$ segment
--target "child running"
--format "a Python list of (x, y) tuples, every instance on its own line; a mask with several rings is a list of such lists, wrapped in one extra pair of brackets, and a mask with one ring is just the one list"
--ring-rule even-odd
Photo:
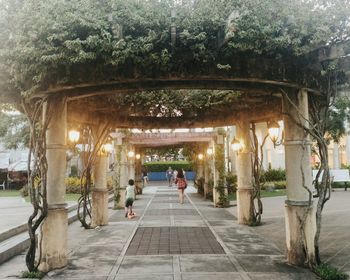
[(130, 179), (128, 182), (128, 185), (126, 189), (126, 195), (125, 200), (126, 198), (125, 205), (125, 218), (129, 217), (133, 217), (134, 214), (132, 210), (132, 206), (135, 199), (135, 191), (134, 180)]

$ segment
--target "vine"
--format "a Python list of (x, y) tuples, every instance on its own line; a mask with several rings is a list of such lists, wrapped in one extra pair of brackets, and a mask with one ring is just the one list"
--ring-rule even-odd
[(261, 190), (264, 183), (264, 176), (262, 176), (263, 166), (262, 168), (263, 162), (263, 147), (268, 136), (268, 135), (265, 136), (260, 146), (257, 137), (256, 132), (256, 128), (254, 123), (252, 123), (251, 128), (253, 139), (252, 144), (253, 156), (252, 160), (253, 176), (253, 193), (251, 197), (251, 202), (253, 218), (249, 221), (251, 226), (255, 226), (260, 225), (261, 221), (261, 217), (263, 212), (263, 205), (261, 199)]
[(99, 129), (92, 127), (87, 126), (83, 128), (83, 141), (82, 150), (84, 162), (84, 170), (81, 175), (80, 182), (81, 195), (78, 200), (78, 205), (77, 212), (78, 218), (82, 225), (86, 229), (91, 229), (91, 220), (92, 216), (91, 209), (91, 199), (90, 195), (93, 183), (92, 176), (92, 168), (94, 164), (99, 153), (101, 153), (102, 147), (109, 133), (109, 124), (105, 122)]
[[(51, 102), (49, 102), (45, 99), (40, 99), (29, 103), (22, 101), (22, 107), (28, 120), (30, 131), (30, 135), (28, 159), (28, 190), (31, 203), (33, 207), (33, 211), (29, 218), (27, 223), (30, 240), (29, 248), (26, 254), (26, 264), (29, 272), (38, 272), (38, 268), (41, 262), (42, 253), (42, 249), (41, 245), (42, 241), (42, 233), (39, 240), (36, 236), (36, 230), (40, 227), (47, 216), (48, 212), (47, 191), (47, 175), (48, 165), (46, 155), (46, 134), (52, 113), (54, 109)], [(46, 107), (44, 111), (43, 107), (45, 103)]]
[(222, 207), (223, 207), (227, 206), (228, 202), (227, 191), (225, 180), (226, 176), (225, 167), (225, 160), (224, 145), (219, 144), (215, 144), (215, 169), (216, 169), (218, 173), (216, 189), (219, 195), (219, 199), (217, 205), (217, 206)]

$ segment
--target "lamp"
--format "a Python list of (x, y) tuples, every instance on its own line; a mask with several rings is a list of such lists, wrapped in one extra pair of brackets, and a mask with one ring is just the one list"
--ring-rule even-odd
[(207, 150), (207, 154), (210, 156), (213, 155), (213, 149), (212, 148), (208, 148)]
[(199, 160), (203, 160), (204, 156), (201, 152), (199, 155), (198, 153), (198, 158)]
[(275, 147), (282, 144), (283, 142), (283, 132), (282, 134), (282, 138), (281, 140), (277, 140), (279, 139), (280, 131), (280, 125), (275, 121), (271, 121), (270, 123), (269, 121), (267, 128), (268, 128), (268, 132), (269, 136)]
[(233, 151), (238, 152), (242, 151), (243, 150), (243, 146), (241, 142), (237, 139), (234, 137), (231, 143), (231, 147)]
[(133, 151), (129, 151), (128, 153), (128, 157), (131, 158), (135, 156), (135, 152)]
[(138, 161), (141, 157), (141, 155), (140, 154), (136, 154), (135, 157)]
[(113, 145), (110, 143), (105, 143), (102, 147), (102, 152), (107, 153), (111, 153), (113, 149)]
[(80, 132), (76, 130), (70, 130), (68, 133), (68, 137), (69, 141), (73, 143), (77, 143), (79, 140), (80, 136)]

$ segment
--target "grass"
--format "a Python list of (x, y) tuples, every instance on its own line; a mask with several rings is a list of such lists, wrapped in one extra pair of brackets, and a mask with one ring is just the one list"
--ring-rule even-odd
[(17, 190), (1, 190), (0, 193), (0, 197), (15, 197), (20, 196), (20, 192)]
[(336, 268), (328, 264), (323, 264), (325, 263), (322, 264), (317, 266), (315, 270), (316, 274), (323, 280), (344, 280), (349, 278), (349, 276)]
[[(268, 191), (262, 190), (261, 193), (261, 197), (270, 197), (285, 196), (286, 194), (286, 190), (284, 189), (279, 189), (281, 190)], [(228, 196), (229, 201), (230, 200), (236, 200), (236, 193), (233, 193)]]
[[(21, 195), (19, 191), (17, 190), (6, 190), (4, 191), (0, 191), (0, 197), (21, 197)], [(69, 193), (67, 194), (66, 195), (66, 201), (77, 201), (80, 196), (80, 194), (77, 194)], [(29, 202), (29, 197), (25, 197), (26, 202)]]

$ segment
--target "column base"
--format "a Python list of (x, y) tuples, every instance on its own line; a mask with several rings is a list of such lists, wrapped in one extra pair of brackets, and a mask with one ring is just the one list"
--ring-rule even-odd
[(108, 216), (108, 191), (106, 190), (94, 190), (92, 194), (92, 221), (91, 223), (92, 227), (101, 226), (107, 225), (109, 217)]
[[(294, 265), (298, 266), (302, 266), (306, 265), (308, 260), (314, 263), (315, 258), (315, 254), (314, 239), (316, 232), (316, 207), (311, 206), (311, 208), (307, 207), (309, 206), (294, 205), (290, 202), (286, 201), (285, 210), (286, 235), (287, 251), (287, 259), (288, 263)], [(302, 228), (302, 220), (306, 217), (304, 228)]]
[(39, 266), (39, 271), (46, 272), (66, 266), (68, 262), (67, 249), (68, 222), (68, 214), (66, 208), (57, 208), (55, 209), (49, 209), (48, 214), (41, 227), (42, 249), (42, 256), (41, 263)]
[(247, 188), (245, 189), (237, 189), (236, 196), (237, 194), (237, 210), (238, 222), (239, 224), (250, 225), (254, 221), (255, 217), (254, 217), (252, 201), (251, 201), (253, 189), (251, 188)]
[(143, 184), (142, 180), (137, 180), (135, 181), (135, 185), (137, 193), (138, 194), (142, 194), (143, 190), (143, 186), (142, 182)]

